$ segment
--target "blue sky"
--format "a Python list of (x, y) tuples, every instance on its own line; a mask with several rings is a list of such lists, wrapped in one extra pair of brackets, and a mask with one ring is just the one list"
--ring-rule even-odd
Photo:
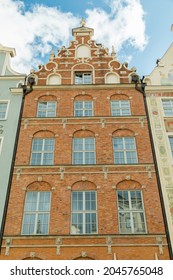
[(15, 48), (17, 53), (16, 57), (12, 59), (12, 66), (16, 71), (28, 74), (31, 68), (38, 69), (38, 64), (42, 64), (47, 63), (52, 46), (57, 50), (63, 45), (68, 46), (68, 42), (72, 39), (71, 34), (71, 29), (80, 26), (80, 21), (83, 16), (86, 20), (87, 26), (94, 28), (94, 39), (98, 42), (109, 48), (110, 52), (113, 45), (117, 53), (118, 60), (123, 63), (128, 60), (129, 68), (135, 66), (139, 75), (141, 76), (150, 74), (156, 64), (156, 60), (162, 57), (173, 41), (173, 34), (170, 30), (173, 23), (173, 0), (81, 0), (28, 0), (24, 1), (20, 0), (0, 0), (0, 27), (4, 26), (0, 30), (0, 44)]

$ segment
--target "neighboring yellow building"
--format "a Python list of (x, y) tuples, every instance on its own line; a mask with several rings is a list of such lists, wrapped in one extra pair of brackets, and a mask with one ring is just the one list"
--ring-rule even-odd
[(163, 209), (165, 213), (165, 220), (167, 229), (169, 234), (170, 250), (173, 251), (173, 43), (171, 45), (161, 59), (156, 60), (157, 65), (149, 76), (145, 76), (143, 82), (146, 83), (145, 88), (145, 95), (148, 112), (150, 120), (151, 129), (155, 151), (156, 159), (160, 181), (161, 193), (161, 197), (163, 200)]

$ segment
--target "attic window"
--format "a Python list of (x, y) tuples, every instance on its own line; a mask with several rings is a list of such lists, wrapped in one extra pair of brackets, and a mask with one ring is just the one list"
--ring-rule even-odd
[(76, 72), (75, 75), (75, 84), (91, 84), (92, 82), (92, 73), (90, 72)]

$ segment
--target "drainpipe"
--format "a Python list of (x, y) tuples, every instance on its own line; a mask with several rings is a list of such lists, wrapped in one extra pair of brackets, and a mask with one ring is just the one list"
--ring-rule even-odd
[[(35, 83), (35, 78), (31, 75), (27, 76), (25, 76), (25, 80), (23, 85), (21, 86), (23, 90), (23, 93), (19, 117), (17, 128), (13, 153), (10, 170), (10, 173), (8, 183), (7, 191), (4, 208), (1, 226), (0, 231), (0, 253), (1, 253), (3, 238), (5, 226), (6, 219), (8, 206), (11, 188), (11, 186), (13, 175), (14, 168), (16, 155), (20, 131), (21, 123), (23, 112), (25, 97), (25, 96), (33, 91), (33, 86)], [(27, 86), (27, 82), (28, 80), (29, 87)]]
[(140, 86), (138, 86), (138, 82), (135, 83), (135, 88), (143, 94), (144, 103), (146, 114), (148, 126), (149, 132), (150, 141), (153, 155), (154, 163), (156, 172), (156, 176), (158, 187), (161, 204), (162, 211), (164, 223), (166, 235), (168, 246), (169, 255), (171, 260), (173, 260), (173, 250), (171, 245), (169, 229), (168, 228), (168, 224), (167, 220), (166, 213), (163, 196), (161, 185), (160, 177), (159, 172), (156, 155), (154, 144), (153, 136), (152, 133), (151, 124), (149, 116), (148, 108), (146, 98), (145, 89), (146, 83), (143, 83), (144, 76), (143, 75)]

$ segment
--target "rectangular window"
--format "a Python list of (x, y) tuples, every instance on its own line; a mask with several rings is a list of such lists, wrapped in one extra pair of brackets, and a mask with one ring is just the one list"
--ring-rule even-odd
[(112, 116), (127, 116), (131, 115), (130, 106), (130, 102), (127, 100), (114, 100), (112, 101), (111, 102), (111, 112)]
[(120, 233), (125, 234), (139, 234), (146, 233), (146, 230), (145, 217), (143, 204), (141, 191), (137, 191), (135, 190), (133, 191), (119, 191), (117, 192), (118, 198), (118, 205), (119, 225)]
[(164, 112), (164, 115), (168, 117), (171, 116), (173, 116), (173, 99), (165, 99), (163, 100), (162, 101), (163, 108)]
[(173, 159), (173, 137), (169, 137), (169, 142), (171, 150), (172, 156)]
[(114, 137), (113, 140), (114, 158), (114, 163), (117, 164), (135, 164), (138, 162), (137, 157), (136, 147), (135, 138), (133, 137)]
[(93, 116), (93, 101), (75, 101), (74, 106), (74, 114), (76, 117), (81, 116)]
[(54, 159), (54, 139), (44, 139), (38, 138), (40, 139), (33, 139), (32, 148), (31, 159), (30, 164), (33, 165), (53, 165)]
[(84, 72), (77, 72), (79, 73), (75, 73), (75, 84), (91, 84), (92, 82), (92, 74), (87, 72), (83, 73)]
[(72, 193), (72, 207), (71, 228), (71, 234), (96, 234), (97, 232), (97, 213), (96, 196), (96, 192), (94, 191), (75, 191), (73, 192)]
[(7, 117), (8, 103), (9, 105), (8, 101), (0, 101), (0, 120), (5, 120)]
[(23, 225), (22, 230), (22, 234), (26, 234), (30, 235), (35, 234), (48, 234), (50, 210), (50, 192), (38, 192), (34, 191), (32, 192), (27, 192), (26, 194), (24, 210)]
[(73, 164), (95, 164), (95, 139), (93, 138), (74, 138), (73, 141)]
[(37, 117), (43, 118), (46, 117), (56, 117), (56, 102), (52, 101), (48, 101), (50, 102), (39, 102), (38, 104), (37, 113)]

